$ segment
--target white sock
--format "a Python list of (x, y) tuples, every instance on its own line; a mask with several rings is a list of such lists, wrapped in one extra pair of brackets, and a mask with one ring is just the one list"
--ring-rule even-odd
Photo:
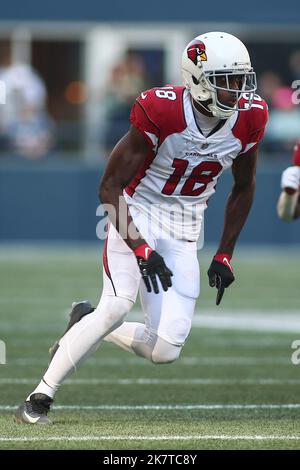
[(39, 393), (44, 394), (50, 397), (51, 398), (53, 398), (55, 393), (56, 392), (58, 387), (52, 386), (54, 387), (49, 386), (43, 379), (41, 381), (34, 391), (30, 393), (31, 394), (27, 397), (26, 401), (28, 401), (30, 400), (30, 396), (35, 393)]

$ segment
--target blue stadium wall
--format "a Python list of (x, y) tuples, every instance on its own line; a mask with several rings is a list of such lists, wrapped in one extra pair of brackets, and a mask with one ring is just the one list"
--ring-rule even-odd
[[(90, 168), (81, 164), (69, 166), (65, 165), (36, 167), (26, 166), (22, 169), (18, 168), (6, 168), (0, 167), (0, 241), (33, 241), (40, 240), (61, 241), (65, 240), (76, 241), (96, 241), (96, 235), (95, 230), (100, 218), (96, 216), (96, 210), (98, 203), (97, 192), (102, 170), (97, 168)], [(280, 168), (276, 172), (262, 169), (258, 172), (256, 197), (251, 213), (240, 239), (241, 243), (262, 244), (290, 244), (299, 243), (300, 237), (300, 222), (286, 224), (279, 220), (276, 214), (276, 203), (279, 194)], [(225, 203), (232, 183), (231, 172), (226, 172), (218, 183), (217, 192), (210, 201), (205, 220), (205, 236), (206, 242), (215, 243), (219, 240), (223, 222)]]
[(162, 2), (158, 0), (153, 0), (148, 4), (143, 4), (138, 0), (115, 0), (111, 2), (101, 2), (97, 0), (87, 0), (83, 2), (78, 2), (71, 0), (44, 2), (37, 0), (11, 0), (7, 2), (1, 2), (1, 16), (0, 21), (9, 20), (21, 20), (72, 21), (133, 22), (137, 21), (152, 22), (194, 22), (198, 21), (205, 22), (235, 22), (259, 24), (298, 24), (300, 19), (299, 0), (287, 0), (283, 2), (262, 2), (258, 0), (254, 0), (244, 7), (239, 0), (231, 0), (230, 3), (210, 2), (201, 3), (197, 0), (192, 0), (186, 5), (182, 2)]

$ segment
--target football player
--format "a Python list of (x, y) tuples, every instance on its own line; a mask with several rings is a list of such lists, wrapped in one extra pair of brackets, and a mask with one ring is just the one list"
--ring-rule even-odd
[(282, 191), (279, 197), (277, 205), (277, 211), (278, 215), (282, 220), (287, 221), (291, 221), (299, 217), (300, 217), (300, 139), (295, 145), (294, 149), (293, 158), (293, 165), (285, 169), (282, 174), (281, 181), (281, 185)]
[[(16, 415), (18, 421), (37, 424), (50, 424), (48, 413), (55, 393), (60, 385), (99, 345), (104, 338), (137, 355), (156, 363), (169, 363), (177, 359), (189, 334), (196, 301), (200, 288), (199, 266), (196, 245), (208, 200), (214, 193), (218, 179), (224, 170), (231, 168), (234, 182), (226, 206), (224, 227), (219, 246), (208, 270), (209, 285), (217, 289), (216, 304), (220, 303), (224, 291), (234, 280), (231, 260), (236, 242), (251, 208), (255, 187), (255, 174), (259, 143), (263, 136), (268, 116), (266, 102), (256, 94), (256, 79), (246, 47), (238, 38), (223, 32), (210, 32), (197, 37), (188, 44), (183, 53), (181, 64), (184, 86), (167, 86), (146, 90), (137, 97), (130, 115), (131, 128), (112, 151), (100, 188), (100, 200), (114, 210), (109, 211), (110, 222), (103, 257), (103, 293), (95, 311), (87, 301), (73, 306), (70, 328), (59, 341), (49, 367), (40, 383), (19, 408)], [(145, 318), (144, 323), (124, 321), (136, 299), (139, 290)], [(120, 215), (120, 206), (126, 207), (126, 217)]]

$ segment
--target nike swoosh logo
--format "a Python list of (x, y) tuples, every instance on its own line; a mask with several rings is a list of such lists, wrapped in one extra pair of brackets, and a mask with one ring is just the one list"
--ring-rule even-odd
[(225, 256), (222, 261), (223, 263), (227, 265), (230, 269), (232, 272), (232, 268), (227, 258)]
[(151, 250), (148, 246), (146, 249), (145, 247), (145, 255), (146, 261), (148, 258), (148, 252), (151, 252)]
[(35, 418), (34, 418), (27, 414), (25, 410), (24, 411), (24, 415), (29, 422), (32, 423), (36, 423), (39, 419), (39, 417)]
[(147, 94), (144, 94), (142, 91), (141, 95), (142, 99), (145, 99), (147, 96)]

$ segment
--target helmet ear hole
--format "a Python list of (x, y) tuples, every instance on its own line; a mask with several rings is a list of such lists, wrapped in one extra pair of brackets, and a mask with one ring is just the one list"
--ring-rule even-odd
[(196, 85), (199, 85), (199, 80), (196, 79), (195, 76), (192, 76), (193, 83)]

